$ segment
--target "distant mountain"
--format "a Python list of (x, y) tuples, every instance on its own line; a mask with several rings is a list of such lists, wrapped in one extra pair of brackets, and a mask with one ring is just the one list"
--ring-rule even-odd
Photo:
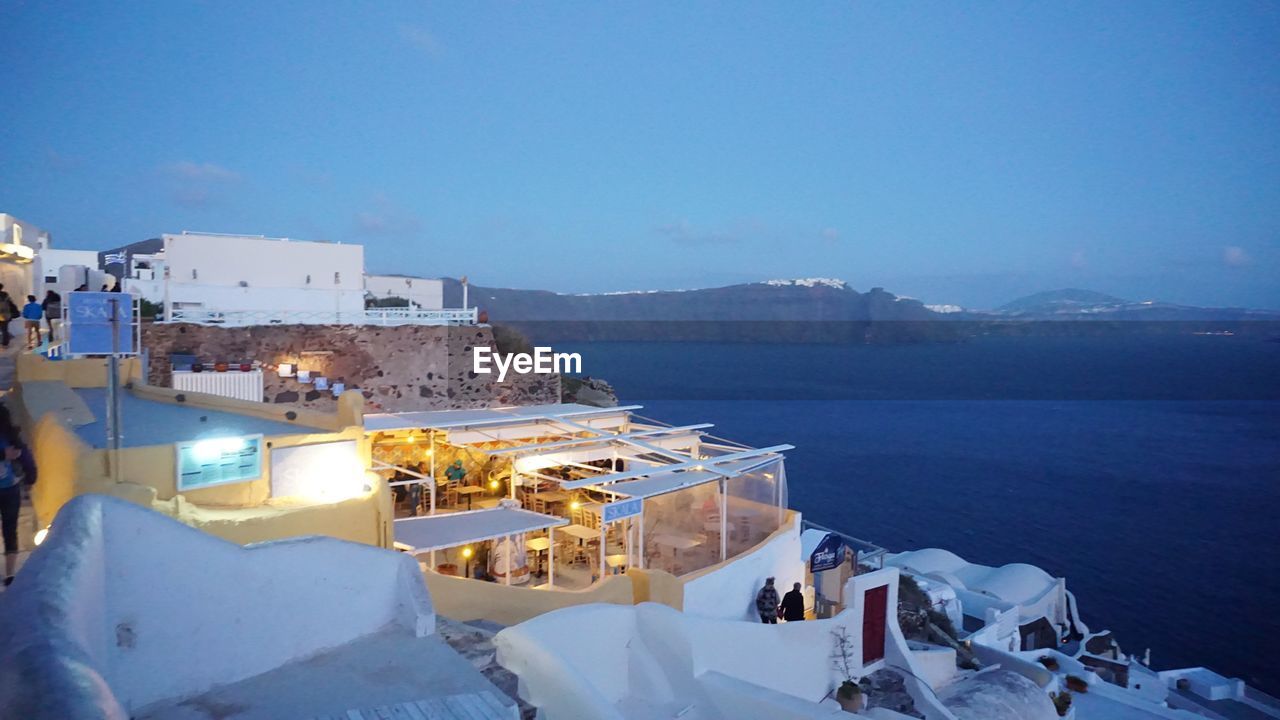
[[(1110, 332), (1215, 333), (1225, 330), (1280, 335), (1280, 312), (1230, 308), (1203, 308), (1150, 301), (1136, 302), (1089, 290), (1066, 289), (1029, 295), (989, 311), (970, 311), (955, 305), (929, 305), (876, 288), (860, 293), (839, 279), (808, 278), (765, 281), (705, 289), (630, 291), (590, 294), (564, 294), (547, 291), (469, 286), (468, 304), (481, 308), (490, 322), (518, 328), (536, 342), (592, 340), (650, 340), (739, 342), (886, 343), (956, 341), (979, 335), (1033, 335), (1094, 334)], [(453, 308), (461, 304), (461, 284), (445, 278), (445, 302)]]
[(1210, 322), (1273, 321), (1280, 320), (1280, 312), (1242, 308), (1213, 308), (1182, 305), (1151, 300), (1136, 302), (1089, 290), (1075, 289), (1063, 289), (1030, 295), (1010, 302), (989, 313), (974, 313), (978, 316), (1013, 318), (1024, 320), (1084, 320), (1178, 322)]
[(1006, 314), (1020, 314), (1024, 313), (1049, 314), (1064, 312), (1087, 312), (1093, 308), (1110, 307), (1129, 304), (1129, 301), (1102, 293), (1086, 290), (1070, 288), (1038, 293), (1015, 300), (997, 308), (996, 312)]
[[(861, 294), (842, 280), (826, 278), (805, 278), (768, 281), (694, 290), (632, 291), (591, 294), (563, 294), (545, 291), (470, 286), (468, 302), (486, 313), (491, 322), (518, 326), (537, 340), (594, 339), (663, 339), (740, 341), (779, 340), (809, 342), (841, 341), (888, 342), (937, 339), (937, 331), (901, 321), (931, 321), (941, 317), (916, 300), (896, 296), (878, 287)], [(461, 302), (461, 285), (446, 279), (445, 302), (455, 306)]]
[[(469, 290), (469, 302), (485, 311), (496, 322), (565, 321), (617, 322), (630, 321), (812, 321), (925, 320), (934, 319), (935, 315), (917, 300), (898, 297), (878, 287), (861, 294), (841, 280), (821, 278), (770, 281), (694, 290), (658, 291), (633, 291), (592, 294), (562, 294), (545, 291), (493, 288), (472, 285)], [(447, 280), (446, 299), (460, 301), (460, 285)]]

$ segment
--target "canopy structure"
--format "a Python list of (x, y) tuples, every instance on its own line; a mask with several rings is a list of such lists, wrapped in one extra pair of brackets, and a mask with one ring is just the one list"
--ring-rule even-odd
[(557, 527), (569, 524), (568, 519), (514, 508), (500, 506), (493, 508), (420, 517), (397, 519), (394, 523), (396, 543), (411, 549), (414, 554), (494, 539), (539, 530)]
[[(695, 469), (682, 471), (660, 470), (639, 479), (628, 480), (600, 486), (601, 489), (614, 494), (630, 498), (648, 498), (728, 477), (734, 477), (769, 463), (776, 462), (776, 458), (767, 456), (763, 458), (750, 457), (717, 465), (710, 461), (705, 462), (702, 470)], [(606, 481), (610, 476), (600, 477), (600, 482)]]
[(363, 418), (366, 431), (388, 431), (422, 429), (427, 428), (439, 430), (463, 430), (526, 423), (563, 421), (567, 422), (601, 416), (624, 414), (641, 406), (627, 406), (603, 408), (578, 404), (559, 404), (478, 409), (472, 410), (451, 410), (369, 414)]

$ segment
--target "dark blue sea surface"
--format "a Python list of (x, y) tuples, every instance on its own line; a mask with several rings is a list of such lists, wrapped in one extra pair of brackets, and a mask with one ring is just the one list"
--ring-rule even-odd
[(623, 403), (645, 404), (642, 414), (676, 424), (714, 422), (713, 433), (759, 446), (791, 442), (787, 465), (791, 504), (808, 518), (896, 550), (939, 546), (980, 564), (1028, 562), (1066, 579), (1091, 629), (1112, 628), (1126, 652), (1141, 654), (1149, 646), (1156, 668), (1206, 665), (1275, 693), (1280, 692), (1280, 671), (1267, 653), (1280, 633), (1280, 344), (1254, 337), (1186, 336), (1121, 338), (988, 338), (954, 345), (856, 346), (599, 343), (559, 346), (582, 354), (584, 372), (613, 382)]

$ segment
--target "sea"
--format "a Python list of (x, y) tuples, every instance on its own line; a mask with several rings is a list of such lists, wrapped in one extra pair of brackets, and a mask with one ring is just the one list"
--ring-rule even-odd
[(1155, 669), (1203, 665), (1280, 695), (1280, 665), (1271, 658), (1280, 636), (1280, 343), (1273, 337), (1184, 334), (1095, 337), (979, 337), (965, 342), (900, 345), (821, 345), (643, 342), (557, 343), (556, 350), (581, 353), (583, 374), (608, 380), (623, 403), (645, 405), (640, 414), (674, 424), (714, 423), (716, 435), (758, 446), (786, 443), (789, 502), (806, 518), (896, 551), (937, 546), (981, 564), (1031, 563), (1067, 581), (1091, 630), (1111, 629), (1125, 652), (1142, 656), (1149, 648)]

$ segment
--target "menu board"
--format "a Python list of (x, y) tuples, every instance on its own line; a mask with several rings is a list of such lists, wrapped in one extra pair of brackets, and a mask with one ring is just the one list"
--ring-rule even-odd
[(262, 477), (263, 459), (262, 455), (263, 435), (223, 437), (176, 443), (177, 488), (179, 492), (226, 484), (250, 481)]

